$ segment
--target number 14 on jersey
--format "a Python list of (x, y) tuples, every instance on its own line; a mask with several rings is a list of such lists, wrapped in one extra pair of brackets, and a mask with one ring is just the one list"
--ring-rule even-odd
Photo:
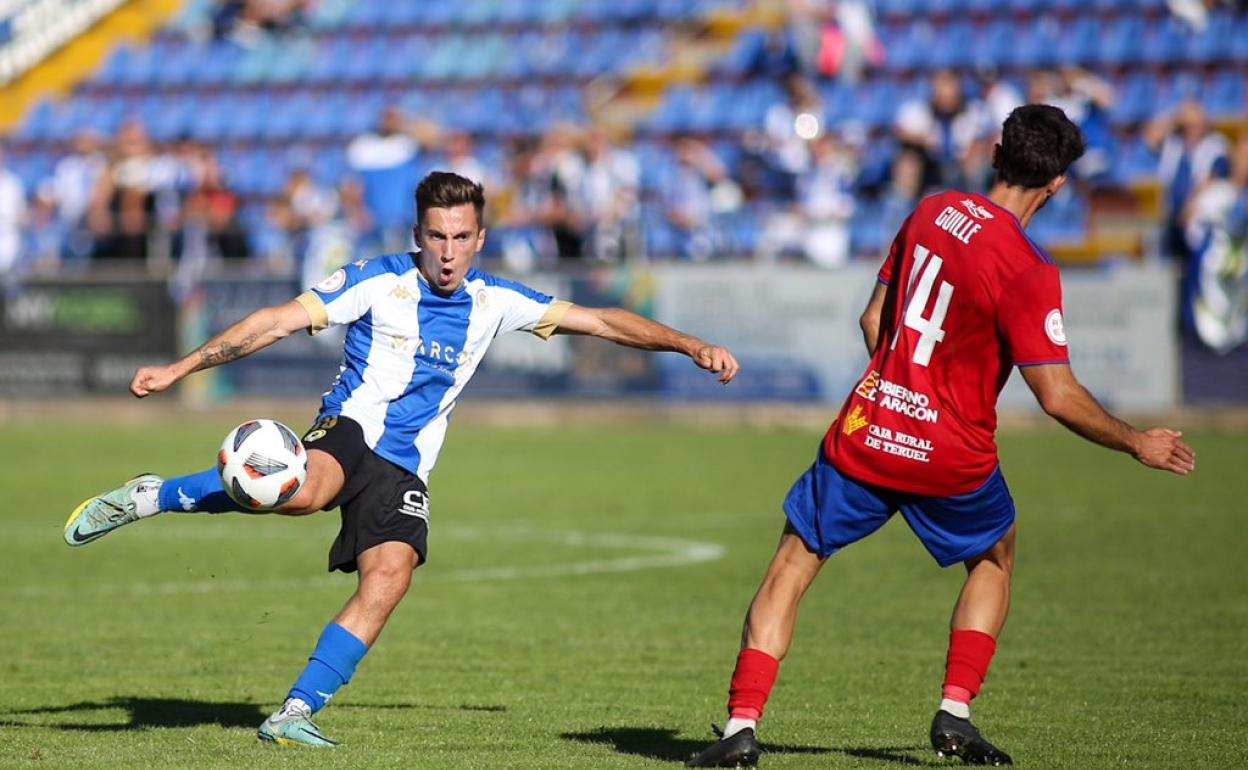
[[(913, 364), (925, 367), (929, 365), (935, 346), (945, 338), (945, 331), (941, 326), (946, 316), (954, 288), (949, 282), (941, 280), (935, 303), (929, 317), (923, 317), (943, 263), (941, 258), (922, 245), (916, 244), (914, 248), (914, 264), (908, 278), (904, 299), (904, 326), (920, 333), (912, 355)], [(900, 326), (894, 333), (889, 350), (895, 350), (901, 333)]]

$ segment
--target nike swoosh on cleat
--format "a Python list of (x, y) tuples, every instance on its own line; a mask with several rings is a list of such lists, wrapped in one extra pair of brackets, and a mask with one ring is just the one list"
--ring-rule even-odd
[(77, 526), (71, 533), (72, 540), (77, 543), (85, 543), (97, 538), (102, 533), (98, 533), (91, 535), (82, 536)]

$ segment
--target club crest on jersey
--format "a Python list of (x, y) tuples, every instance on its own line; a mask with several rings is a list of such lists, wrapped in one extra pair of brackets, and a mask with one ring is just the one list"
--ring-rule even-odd
[(879, 371), (871, 370), (860, 383), (855, 390), (858, 395), (872, 402), (876, 401), (876, 391), (878, 387), (880, 376)]
[(475, 298), (476, 305), (480, 308), (485, 309), (488, 305), (488, 297), (487, 292), (481, 291), (476, 293)]
[(341, 268), (315, 285), (315, 288), (324, 293), (332, 293), (337, 291), (344, 286), (347, 278), (345, 270)]
[(861, 405), (855, 405), (854, 409), (848, 414), (842, 428), (843, 435), (850, 436), (855, 432), (868, 425), (868, 421), (863, 414), (863, 410)]
[(1060, 310), (1055, 308), (1048, 313), (1044, 321), (1045, 331), (1050, 340), (1055, 344), (1061, 346), (1066, 346), (1067, 342), (1062, 315)]
[(961, 201), (962, 206), (973, 216), (977, 219), (986, 220), (994, 219), (994, 215), (984, 207), (978, 204), (970, 198)]

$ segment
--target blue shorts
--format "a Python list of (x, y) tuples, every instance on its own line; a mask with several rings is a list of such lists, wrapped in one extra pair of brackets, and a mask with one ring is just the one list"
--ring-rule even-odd
[(927, 497), (899, 492), (856, 481), (840, 473), (826, 458), (821, 445), (815, 463), (795, 483), (785, 499), (784, 510), (794, 529), (809, 547), (823, 559), (878, 530), (899, 510), (912, 530), (942, 568), (961, 562), (986, 552), (1010, 530), (1016, 518), (1015, 506), (999, 467), (978, 489), (963, 495), (948, 497)]

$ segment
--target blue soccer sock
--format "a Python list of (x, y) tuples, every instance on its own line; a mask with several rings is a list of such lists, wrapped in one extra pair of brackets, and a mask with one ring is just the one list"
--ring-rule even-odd
[(244, 510), (226, 494), (217, 469), (213, 468), (194, 474), (166, 479), (161, 486), (158, 496), (160, 511), (219, 513)]
[(324, 707), (341, 686), (349, 682), (358, 664), (369, 650), (366, 644), (337, 623), (330, 623), (322, 633), (306, 667), (288, 694), (288, 698), (302, 699), (315, 713)]

